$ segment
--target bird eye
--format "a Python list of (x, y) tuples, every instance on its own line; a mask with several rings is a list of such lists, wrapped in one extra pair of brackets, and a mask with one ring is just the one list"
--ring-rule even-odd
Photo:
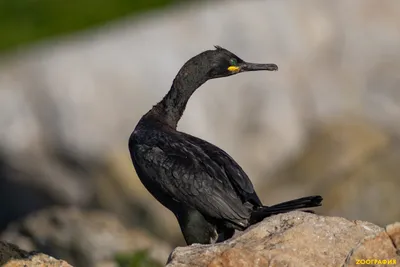
[(237, 60), (233, 58), (230, 60), (230, 64), (233, 66), (236, 66), (237, 64)]

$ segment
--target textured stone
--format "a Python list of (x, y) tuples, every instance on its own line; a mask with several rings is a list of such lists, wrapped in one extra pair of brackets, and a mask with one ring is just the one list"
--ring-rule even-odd
[(323, 266), (328, 267), (342, 266), (347, 260), (351, 262), (354, 256), (366, 258), (390, 259), (397, 259), (396, 250), (384, 229), (371, 223), (362, 221), (351, 221), (337, 217), (326, 217), (297, 211), (270, 217), (266, 219), (243, 233), (239, 233), (226, 242), (213, 245), (196, 245), (176, 248), (171, 255), (167, 267), (181, 267), (188, 266), (201, 267), (205, 266), (210, 267), (262, 266), (317, 267)]
[(13, 258), (17, 258), (28, 257), (29, 255), (29, 253), (21, 249), (17, 246), (13, 244), (2, 241), (0, 241), (0, 264), (3, 264)]
[(394, 245), (397, 249), (399, 252), (400, 250), (400, 222), (396, 222), (398, 223), (391, 224), (386, 227), (386, 231), (389, 236), (391, 239)]
[(210, 264), (206, 265), (209, 267), (243, 267), (250, 266), (259, 267), (265, 266), (269, 262), (262, 256), (256, 254), (258, 253), (252, 253), (251, 251), (244, 249), (231, 248), (223, 252), (212, 260)]
[(25, 251), (13, 244), (0, 241), (0, 265), (4, 267), (25, 267), (29, 266), (46, 267), (73, 267), (66, 262), (62, 260), (58, 260), (45, 254)]
[(15, 259), (11, 260), (4, 265), (1, 266), (6, 267), (26, 267), (30, 266), (35, 267), (73, 267), (73, 266), (62, 260), (58, 260), (54, 258), (44, 254), (39, 254), (31, 256), (29, 259)]
[(387, 266), (400, 266), (400, 258), (398, 246), (393, 240), (397, 240), (400, 232), (400, 223), (396, 223), (386, 227), (386, 232), (382, 232), (378, 234), (373, 236), (367, 237), (360, 242), (349, 254), (343, 267), (354, 267), (362, 265), (382, 267)]

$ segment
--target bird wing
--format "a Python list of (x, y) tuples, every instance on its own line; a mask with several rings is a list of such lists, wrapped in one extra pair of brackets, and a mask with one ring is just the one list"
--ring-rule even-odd
[(244, 204), (223, 168), (211, 158), (205, 152), (201, 147), (184, 138), (168, 136), (168, 139), (158, 140), (152, 144), (136, 144), (133, 150), (133, 155), (143, 174), (166, 193), (176, 200), (198, 210), (204, 215), (209, 216), (213, 218), (229, 220), (240, 225), (245, 226), (250, 215), (250, 208)]
[(257, 207), (261, 207), (262, 204), (254, 189), (253, 185), (251, 181), (247, 175), (237, 162), (228, 154), (223, 150), (216, 146), (206, 141), (191, 135), (184, 133), (182, 133), (187, 139), (201, 147), (206, 154), (221, 168), (223, 169), (227, 177), (234, 187), (238, 194), (241, 198), (243, 202), (248, 202), (252, 204)]

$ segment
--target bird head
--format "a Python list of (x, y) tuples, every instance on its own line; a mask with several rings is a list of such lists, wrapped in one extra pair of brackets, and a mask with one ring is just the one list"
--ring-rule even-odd
[(278, 70), (278, 66), (272, 63), (264, 64), (246, 62), (228, 50), (216, 45), (214, 50), (208, 50), (201, 53), (188, 60), (180, 70), (174, 82), (182, 84), (184, 88), (190, 88), (194, 89), (197, 88), (206, 81), (211, 79), (225, 77), (244, 72), (267, 70), (265, 71), (274, 71)]
[(267, 71), (277, 71), (279, 67), (275, 64), (270, 63), (268, 64), (263, 64), (246, 62), (231, 52), (219, 46), (215, 46), (216, 50), (211, 50), (204, 52), (205, 56), (204, 61), (206, 65), (208, 65), (209, 69), (207, 73), (208, 79), (224, 77), (236, 74), (243, 72), (256, 71), (266, 70)]

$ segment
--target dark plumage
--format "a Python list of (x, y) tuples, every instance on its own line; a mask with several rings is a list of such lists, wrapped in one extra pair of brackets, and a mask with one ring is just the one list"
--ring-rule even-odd
[(206, 244), (215, 242), (219, 236), (219, 240), (224, 240), (231, 237), (236, 229), (242, 230), (270, 215), (298, 209), (320, 206), (323, 199), (319, 196), (312, 196), (294, 200), (268, 207), (263, 206), (253, 187), (252, 183), (241, 167), (224, 151), (212, 144), (190, 135), (176, 130), (177, 124), (183, 113), (190, 97), (197, 88), (210, 79), (227, 76), (245, 71), (268, 70), (278, 70), (276, 64), (255, 64), (246, 62), (227, 50), (217, 46), (215, 50), (208, 50), (192, 58), (181, 68), (173, 82), (171, 89), (163, 99), (141, 118), (129, 139), (129, 147), (134, 167), (140, 179), (149, 192), (161, 203), (173, 212), (176, 216), (187, 244), (198, 243)]

